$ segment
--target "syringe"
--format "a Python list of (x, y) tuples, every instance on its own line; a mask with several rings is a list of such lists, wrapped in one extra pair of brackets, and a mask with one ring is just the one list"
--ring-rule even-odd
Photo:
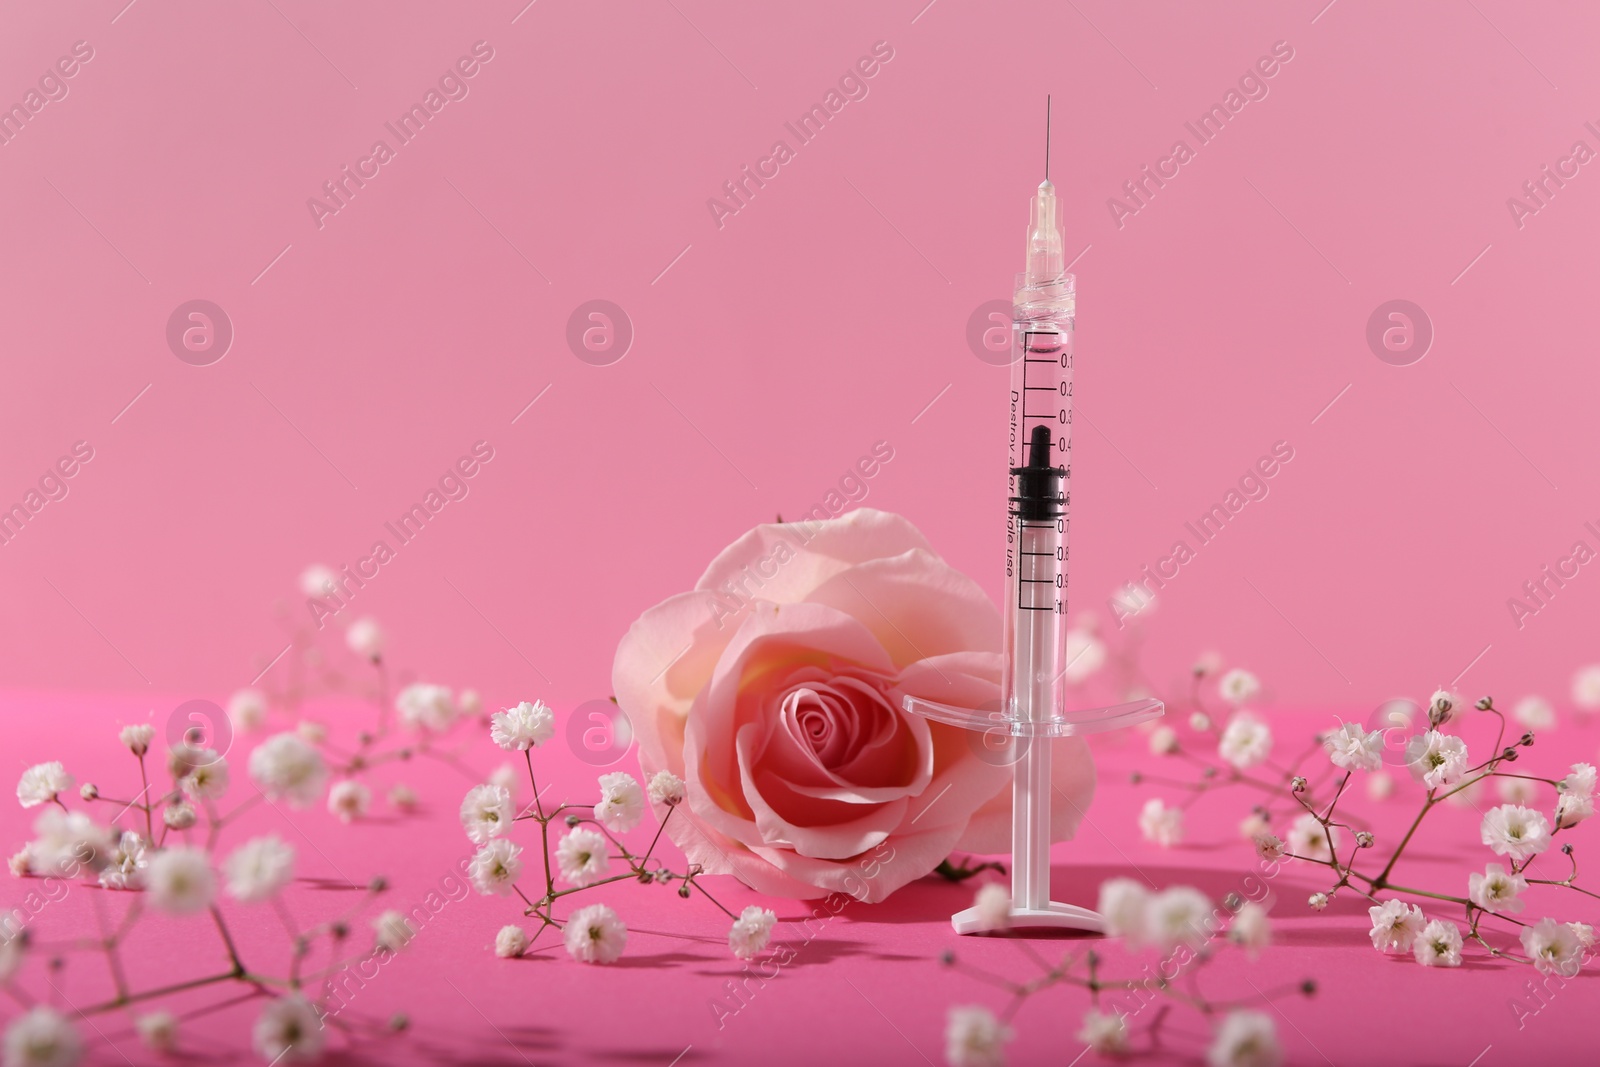
[[(1065, 705), (1067, 590), (1075, 308), (1075, 277), (1066, 273), (1055, 189), (1048, 178), (1048, 116), (1046, 174), (1032, 200), (1024, 271), (1017, 276), (1013, 301), (1013, 351), (1009, 413), (1009, 501), (1006, 552), (1007, 608), (1004, 618), (1002, 700), (999, 713), (952, 707), (908, 696), (905, 709), (927, 717), (1009, 739), (1014, 757), (1011, 927), (1103, 930), (1103, 919), (1090, 909), (1049, 900), (1052, 791), (1052, 738), (1109, 731), (1163, 715), (1161, 701), (1145, 699), (1110, 707), (1067, 712)], [(986, 930), (973, 907), (951, 918), (958, 934)]]

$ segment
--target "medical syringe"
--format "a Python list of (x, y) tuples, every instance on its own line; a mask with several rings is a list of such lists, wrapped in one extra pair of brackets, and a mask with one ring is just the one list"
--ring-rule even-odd
[[(1150, 698), (1110, 707), (1071, 711), (1065, 708), (1067, 589), (1076, 278), (1066, 272), (1055, 188), (1048, 178), (1048, 116), (1046, 175), (1031, 203), (1024, 272), (1017, 275), (1013, 299), (1013, 351), (1009, 405), (1009, 499), (1006, 550), (1007, 605), (1003, 621), (1003, 665), (1000, 712), (965, 709), (907, 697), (906, 710), (1007, 740), (1013, 760), (1013, 843), (1011, 927), (1103, 930), (1103, 919), (1090, 909), (1049, 900), (1052, 793), (1052, 739), (1118, 729), (1161, 716), (1164, 705)], [(957, 933), (975, 933), (986, 929), (973, 907), (951, 918)]]

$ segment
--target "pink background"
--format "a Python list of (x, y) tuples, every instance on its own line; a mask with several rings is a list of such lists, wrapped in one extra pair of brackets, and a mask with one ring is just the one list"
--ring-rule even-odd
[[(1219, 5), (862, 3), (417, 4), (102, 0), (0, 10), (0, 103), (18, 100), (80, 39), (94, 56), (0, 153), (6, 253), (0, 257), (0, 505), (18, 501), (80, 439), (95, 456), (0, 554), (0, 667), (8, 752), (24, 763), (62, 754), (62, 721), (109, 741), (111, 725), (197, 695), (219, 700), (256, 676), (284, 644), (271, 612), (307, 563), (352, 564), (479, 439), (496, 456), (351, 605), (392, 632), (392, 659), (444, 684), (477, 686), (492, 705), (540, 695), (563, 710), (608, 693), (615, 643), (640, 610), (691, 584), (714, 553), (754, 523), (807, 512), (880, 440), (894, 448), (864, 502), (908, 515), (943, 553), (998, 596), (1005, 370), (980, 362), (965, 340), (972, 311), (1007, 294), (1041, 157), (1043, 95), (1056, 96), (1054, 167), (1081, 295), (1073, 585), (1078, 609), (1097, 611), (1280, 439), (1296, 457), (1159, 598), (1149, 659), (1166, 678), (1209, 647), (1259, 671), (1280, 706), (1358, 709), (1451, 682), (1510, 701), (1532, 691), (1564, 703), (1571, 669), (1591, 660), (1600, 582), (1587, 568), (1519, 631), (1505, 602), (1600, 520), (1592, 317), (1599, 198), (1588, 166), (1519, 229), (1505, 202), (1581, 139), (1600, 151), (1595, 9), (1583, 4), (1268, 2)], [(907, 1059), (901, 1040), (824, 967), (797, 970), (797, 998), (718, 1047), (705, 1034), (704, 997), (733, 970), (716, 943), (681, 956), (672, 941), (640, 943), (683, 973), (623, 972), (638, 1022), (612, 1045), (547, 1031), (526, 1051), (534, 1060), (666, 1062), (686, 1043), (736, 1061), (770, 1047), (778, 1021), (809, 1012), (810, 1062), (848, 1061), (852, 1040)], [(919, 884), (896, 905), (904, 927), (854, 920), (833, 956), (869, 954), (851, 980), (901, 991), (886, 1012), (935, 1061), (946, 1004), (986, 998), (974, 984), (925, 972), (965, 891)], [(705, 204), (881, 40), (894, 50), (868, 88), (720, 229)], [(494, 50), (468, 87), (320, 229), (306, 205), (479, 40)], [(1106, 201), (1170, 146), (1280, 40), (1294, 57), (1198, 156), (1119, 229)], [(1068, 899), (1085, 900), (1093, 879), (1136, 861), (1162, 885), (1231, 863), (1198, 847), (1176, 859), (1134, 842), (1132, 791), (1104, 791)], [(476, 899), (456, 912), (459, 935), (404, 961), (432, 1042), (488, 1033), (432, 983), (442, 958), (466, 976), (503, 913)], [(483, 1012), (571, 1019), (607, 992), (609, 976), (551, 962), (561, 981), (485, 986)], [(1355, 999), (1293, 1006), (1282, 1032), (1296, 1062), (1317, 1062), (1357, 1017), (1398, 1029), (1392, 1003), (1365, 987)], [(1387, 366), (1366, 345), (1368, 316), (1397, 297), (1425, 308), (1436, 336), (1420, 363)], [(637, 336), (621, 362), (593, 367), (567, 348), (568, 316), (594, 298), (624, 307)], [(233, 347), (213, 366), (181, 363), (164, 336), (175, 307), (213, 300), (233, 321)], [(1299, 945), (1340, 955), (1283, 957), (1269, 973), (1285, 980), (1372, 964), (1357, 915), (1342, 929), (1308, 928)], [(1565, 1047), (1564, 1012), (1534, 1037), (1516, 1036), (1507, 1011), (1481, 1034), (1448, 1029), (1427, 1052), (1463, 1064), (1489, 1042), (1528, 1053)], [(1468, 987), (1498, 1014), (1524, 975), (1466, 970), (1425, 992), (1416, 1012), (1444, 1019)], [(378, 865), (415, 838), (342, 836), (319, 812), (306, 832)], [(410, 876), (463, 851), (446, 804)], [(1071, 1044), (1036, 1023), (1021, 1060)], [(453, 1057), (521, 1064), (506, 1048), (453, 1048)], [(563, 782), (585, 789), (593, 770), (573, 761)], [(7, 809), (5, 840), (24, 834), (22, 812)]]
[[(96, 459), (0, 555), (2, 683), (220, 696), (249, 680), (282, 645), (267, 611), (307, 562), (351, 563), (477, 439), (491, 441), (497, 458), (351, 606), (389, 623), (398, 659), (444, 681), (569, 702), (606, 695), (615, 640), (644, 607), (691, 584), (712, 554), (753, 523), (814, 506), (876, 440), (895, 448), (866, 501), (908, 515), (952, 561), (998, 593), (1004, 371), (975, 359), (964, 338), (969, 314), (1007, 293), (1041, 159), (1043, 95), (1056, 94), (1055, 167), (1081, 290), (1075, 604), (1101, 612), (1108, 592), (1156, 559), (1278, 439), (1297, 457), (1169, 587), (1156, 611), (1155, 661), (1180, 669), (1206, 646), (1259, 670), (1277, 700), (1359, 705), (1451, 681), (1486, 647), (1466, 686), (1564, 699), (1570, 669), (1589, 659), (1600, 581), (1583, 573), (1519, 633), (1504, 602), (1600, 518), (1588, 316), (1600, 205), (1585, 169), (1519, 232), (1504, 202), (1587, 133), (1597, 13), (1576, 3), (1526, 12), (1511, 4), (1235, 3), (1192, 10), (1165, 5), (810, 4), (792, 9), (694, 2), (625, 5), (466, 5), (113, 3), (11, 5), (0, 18), (0, 99), (20, 98), (57, 58), (87, 39), (95, 56), (0, 154), (0, 190), (11, 205), (0, 282), (7, 355), (0, 367), (0, 501), (17, 501), (76, 439), (92, 443)], [(719, 231), (705, 203), (881, 39), (895, 55), (826, 129)], [(319, 230), (305, 204), (480, 39), (495, 55), (431, 124)], [(1255, 101), (1119, 231), (1105, 205), (1281, 39), (1295, 52)], [(638, 334), (625, 359), (604, 368), (579, 362), (563, 340), (571, 311), (597, 297), (623, 306)], [(199, 297), (225, 308), (237, 337), (220, 363), (189, 367), (167, 350), (164, 324), (178, 304)], [(1387, 366), (1364, 343), (1368, 314), (1395, 297), (1424, 307), (1437, 337), (1421, 363)], [(596, 487), (622, 485), (622, 516)]]

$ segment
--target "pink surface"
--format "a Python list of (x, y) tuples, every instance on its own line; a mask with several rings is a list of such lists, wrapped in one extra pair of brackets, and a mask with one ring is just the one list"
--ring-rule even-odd
[[(292, 581), (306, 563), (356, 564), (383, 538), (395, 553), (332, 626), (371, 613), (393, 634), (392, 659), (431, 679), (480, 688), (491, 704), (540, 695), (564, 710), (607, 694), (616, 641), (642, 609), (689, 587), (715, 552), (758, 521), (866, 502), (910, 517), (944, 556), (999, 598), (1003, 370), (975, 356), (967, 332), (1019, 267), (1026, 196), (1040, 175), (1042, 96), (1056, 96), (1054, 166), (1080, 291), (1074, 605), (1107, 617), (1106, 596), (1187, 539), (1196, 556), (1161, 591), (1148, 657), (1167, 677), (1211, 646), (1263, 675), (1275, 704), (1368, 712), (1377, 700), (1452, 682), (1511, 701), (1533, 691), (1564, 705), (1570, 670), (1591, 659), (1600, 584), (1573, 548), (1600, 549), (1591, 318), (1599, 206), (1588, 152), (1600, 150), (1594, 7), (1302, 0), (1187, 7), (1159, 4), (816, 3), (790, 8), (689, 0), (626, 6), (504, 0), (444, 5), (96, 1), (12, 6), (0, 13), (0, 105), (20, 104), (27, 120), (0, 115), (0, 189), (11, 206), (0, 264), (0, 508), (38, 506), (0, 548), (0, 687), (0, 748), (15, 764), (67, 754), (83, 778), (114, 758), (109, 725), (198, 696), (219, 700), (266, 669), (284, 643), (269, 606), (304, 613)], [(478, 1062), (695, 1061), (913, 1059), (938, 1059), (944, 1008), (983, 991), (929, 966), (966, 891), (928, 883), (874, 910), (852, 905), (722, 1032), (705, 1002), (732, 975), (719, 924), (641, 891), (629, 895), (638, 964), (599, 973), (548, 960), (485, 970), (483, 948), (504, 914), (482, 900), (452, 905), (372, 996), (419, 1019), (404, 1056)], [(1569, 1047), (1584, 1010), (1547, 1011), (1520, 1033), (1504, 1006), (1524, 975), (1486, 966), (1420, 980), (1363, 946), (1358, 915), (1294, 920), (1256, 975), (1323, 977), (1323, 999), (1284, 1004), (1294, 1062), (1375, 1062), (1370, 1031), (1422, 1040), (1393, 1061), (1512, 1062)], [(427, 822), (343, 831), (318, 811), (300, 829), (353, 876), (388, 868), (404, 901), (462, 854), (449, 776)], [(1060, 881), (1082, 887), (1135, 863), (1157, 883), (1195, 878), (1219, 892), (1241, 867), (1236, 848), (1153, 853), (1134, 840), (1132, 792), (1110, 784)], [(1421, 306), (1433, 338), (1420, 362), (1374, 354), (1368, 320), (1394, 299)], [(1186, 530), (1281, 441), (1295, 456), (1209, 544)], [(1018, 1059), (1076, 1054), (1065, 1019), (1041, 1004), (1024, 1015)], [(582, 347), (587, 302), (623, 308), (630, 344), (616, 362)], [(1543, 605), (1518, 619), (1508, 602), (1548, 566), (1575, 568)], [(836, 87), (848, 102), (805, 144), (786, 128)], [(388, 528), (432, 490), (454, 497), (405, 544)], [(227, 315), (229, 348), (191, 332), (187, 304), (203, 299)], [(707, 206), (748, 165), (770, 176), (732, 215)], [(1238, 88), (1239, 111), (1203, 144), (1190, 125)], [(436, 106), (420, 134), (388, 130), (434, 89)], [(467, 480), (445, 480), (474, 446), (493, 455)], [(152, 943), (148, 966), (193, 948), (181, 938)], [(871, 480), (851, 479), (859, 457), (893, 452)], [(573, 760), (560, 786), (587, 790), (591, 769)], [(335, 894), (303, 888), (293, 902), (309, 914)], [(970, 950), (1021, 967), (1012, 945)], [(61, 906), (63, 918), (88, 914), (83, 891)], [(508, 1050), (484, 1017), (527, 1046)]]
[[(13, 6), (0, 16), (0, 101), (20, 100), (81, 40), (94, 54), (0, 151), (0, 188), (13, 210), (0, 275), (8, 355), (0, 369), (0, 502), (16, 502), (80, 439), (95, 456), (0, 554), (0, 598), (30, 607), (0, 616), (8, 684), (222, 693), (251, 678), (279, 647), (261, 610), (307, 562), (352, 563), (477, 440), (497, 457), (363, 592), (355, 610), (405, 622), (403, 658), (436, 674), (575, 700), (604, 696), (614, 641), (643, 607), (685, 587), (716, 550), (754, 523), (825, 503), (858, 458), (886, 440), (896, 456), (866, 487), (868, 501), (911, 517), (951, 561), (997, 593), (1003, 370), (976, 359), (965, 341), (970, 314), (1008, 291), (1041, 158), (1043, 96), (1056, 94), (1055, 170), (1081, 294), (1075, 604), (1099, 610), (1281, 439), (1297, 457), (1162, 593), (1159, 648), (1172, 657), (1215, 643), (1235, 662), (1265, 665), (1277, 699), (1367, 703), (1472, 671), (1477, 685), (1561, 696), (1570, 669), (1594, 653), (1587, 630), (1600, 587), (1584, 570), (1519, 630), (1505, 604), (1596, 520), (1594, 361), (1583, 358), (1600, 207), (1585, 165), (1535, 214), (1514, 218), (1506, 200), (1587, 142), (1599, 12), (1573, 3), (1526, 13), (1505, 0), (1397, 5), (1302, 0), (1177, 9), (1165, 4), (809, 4), (795, 10), (690, 0), (616, 7), (512, 0), (437, 6), (95, 2)], [(1393, 298), (1419, 303), (1434, 325), (1431, 351), (1406, 368), (1379, 362), (1365, 340), (1369, 315)], [(593, 298), (623, 306), (635, 335), (621, 362), (594, 367), (567, 348), (568, 317)], [(191, 367), (168, 350), (168, 317), (195, 298), (221, 305), (235, 334), (221, 362)], [(786, 130), (880, 42), (893, 53), (806, 145)], [(1187, 129), (1281, 43), (1292, 53), (1216, 137), (1203, 144)], [(706, 203), (784, 138), (795, 155), (732, 217)], [(1160, 169), (1181, 137), (1195, 154), (1131, 217), (1107, 208), (1144, 166)], [(474, 75), (447, 83), (437, 115), (405, 145), (386, 130), (466, 56)], [(372, 175), (333, 216), (307, 207), (347, 166)], [(601, 511), (594, 486), (622, 471), (631, 521)], [(377, 139), (397, 141), (389, 161), (367, 164)]]
[[(1003, 1004), (996, 991), (936, 963), (942, 950), (1020, 980), (1033, 967), (1016, 944), (954, 936), (947, 916), (970, 902), (971, 889), (927, 878), (878, 905), (847, 903), (808, 936), (798, 924), (820, 905), (761, 898), (719, 877), (715, 889), (731, 907), (763, 902), (780, 916), (774, 940), (792, 946), (795, 958), (733, 1014), (712, 1007), (746, 972), (726, 951), (726, 922), (704, 902), (683, 902), (670, 890), (626, 884), (578, 897), (610, 903), (631, 927), (627, 955), (614, 967), (580, 966), (552, 943), (530, 960), (500, 962), (488, 949), (498, 928), (518, 917), (508, 900), (474, 895), (444, 905), (405, 951), (350, 1000), (347, 1011), (379, 1020), (404, 1009), (415, 1022), (407, 1037), (351, 1046), (334, 1062), (522, 1064), (679, 1063), (943, 1063), (944, 1015), (951, 1003)], [(1237, 791), (1209, 796), (1190, 813), (1192, 843), (1165, 851), (1139, 839), (1138, 804), (1161, 790), (1127, 785), (1127, 768), (1152, 765), (1140, 735), (1099, 738), (1102, 787), (1078, 841), (1055, 849), (1054, 896), (1092, 905), (1098, 882), (1115, 874), (1199, 887), (1216, 900), (1231, 891), (1271, 901), (1276, 943), (1254, 964), (1226, 951), (1202, 976), (1211, 996), (1244, 997), (1313, 977), (1322, 985), (1317, 998), (1279, 1000), (1278, 1029), (1290, 1064), (1505, 1064), (1560, 1061), (1591, 1038), (1596, 976), (1587, 970), (1533, 1015), (1512, 1010), (1512, 998), (1537, 1008), (1523, 987), (1532, 969), (1475, 959), (1456, 971), (1424, 971), (1408, 958), (1382, 958), (1368, 943), (1365, 909), (1348, 899), (1315, 916), (1304, 907), (1306, 895), (1327, 885), (1302, 864), (1268, 878), (1232, 828), (1254, 798)], [(423, 793), (423, 814), (409, 821), (378, 817), (352, 829), (319, 809), (288, 819), (264, 807), (240, 821), (238, 835), (275, 832), (296, 846), (303, 878), (359, 881), (385, 873), (394, 887), (380, 907), (415, 908), (469, 850), (454, 813), (467, 782), (439, 764), (419, 763), (378, 775), (378, 783), (403, 778)], [(135, 769), (113, 739), (117, 724), (146, 719), (143, 702), (11, 694), (0, 705), (11, 728), (9, 751), (29, 761), (70, 752), (69, 769), (109, 790)], [(1446, 804), (1430, 815), (1422, 845), (1397, 871), (1411, 885), (1454, 893), (1491, 856), (1477, 841), (1478, 811)], [(212, 930), (200, 919), (152, 922), (130, 946), (134, 972), (163, 982), (222, 968), (226, 960)], [(1018, 1016), (1012, 1063), (1073, 1063), (1084, 994), (1060, 989), (1033, 1000)], [(187, 1048), (217, 1062), (258, 1062), (243, 1046), (260, 1003), (249, 1003), (186, 1024)], [(116, 915), (128, 897), (77, 886), (33, 917), (36, 936), (50, 938), (91, 925), (96, 896)], [(264, 908), (227, 904), (248, 961), (270, 973), (280, 969), (281, 932)], [(552, 797), (588, 798), (595, 772), (557, 744), (540, 752), (538, 766)], [(1543, 768), (1593, 754), (1600, 727), (1563, 727), (1528, 754)], [(1415, 787), (1403, 782), (1395, 798), (1379, 804), (1357, 798), (1351, 810), (1370, 817), (1381, 840), (1392, 841), (1414, 810)], [(94, 1063), (153, 1062), (114, 1013), (100, 1018)], [(79, 1005), (106, 994), (102, 964), (78, 957), (57, 979), (62, 999)], [(289, 894), (290, 908), (303, 924), (344, 909), (352, 895), (301, 882)], [(0, 807), (0, 842), (7, 853), (25, 837), (28, 815), (8, 803)], [(1560, 891), (1535, 889), (1529, 914), (1583, 915)], [(1104, 946), (1110, 975), (1135, 974), (1157, 960)], [(1283, 749), (1297, 748), (1306, 716), (1275, 717)], [(1174, 1039), (1175, 1049), (1145, 1062), (1194, 1062), (1193, 1044)], [(25, 882), (0, 881), (0, 906), (17, 907)], [(1206, 1029), (1198, 1017), (1180, 1011), (1169, 1025), (1191, 1033)], [(486, 770), (500, 753), (481, 741), (469, 758)], [(215, 988), (178, 1004), (194, 1008), (226, 999)], [(35, 958), (22, 985), (48, 994)], [(365, 716), (346, 707), (326, 716), (336, 724)], [(1595, 828), (1586, 824), (1573, 838), (1582, 850)], [(1046, 953), (1070, 946), (1035, 941)]]

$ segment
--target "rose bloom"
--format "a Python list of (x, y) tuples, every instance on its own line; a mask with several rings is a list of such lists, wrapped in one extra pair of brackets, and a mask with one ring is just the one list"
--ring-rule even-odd
[[(907, 694), (970, 709), (999, 706), (1000, 614), (976, 583), (948, 566), (909, 522), (892, 514), (862, 508), (837, 519), (757, 526), (717, 556), (693, 590), (670, 598), (637, 620), (617, 649), (613, 688), (637, 735), (644, 775), (666, 770), (684, 779), (687, 799), (666, 823), (666, 833), (709, 873), (729, 873), (767, 895), (807, 898), (842, 892), (872, 903), (929, 872), (954, 851), (993, 855), (1010, 849), (1011, 767), (989, 749), (985, 734), (931, 721), (902, 710)], [(1054, 740), (1052, 823), (1055, 840), (1070, 839), (1093, 795), (1094, 768), (1082, 739)]]

